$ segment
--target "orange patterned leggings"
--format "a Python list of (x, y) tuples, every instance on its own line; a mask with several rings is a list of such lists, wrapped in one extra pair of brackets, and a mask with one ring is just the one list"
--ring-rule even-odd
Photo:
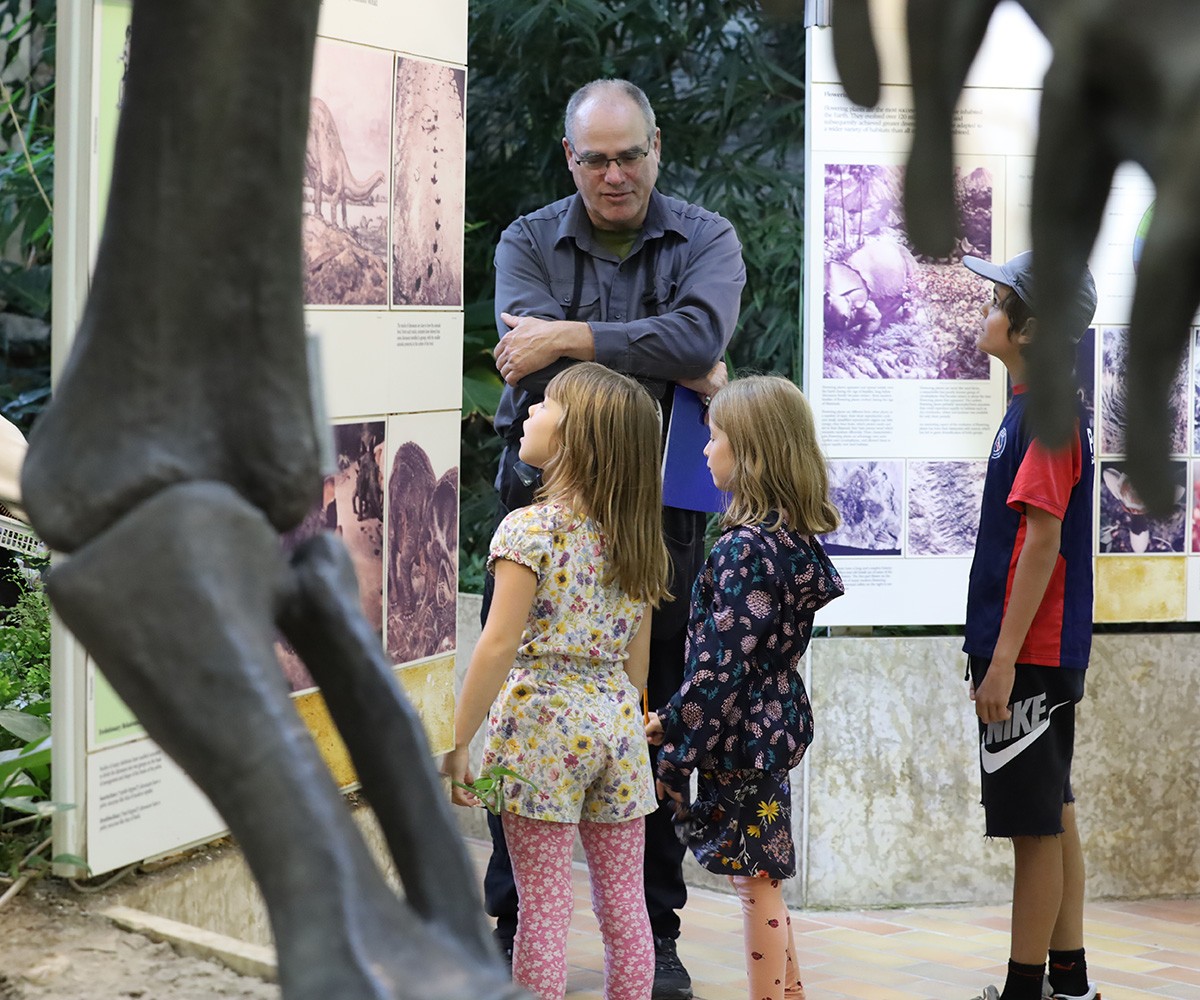
[(731, 876), (730, 880), (742, 906), (749, 1000), (804, 1000), (805, 995), (796, 960), (790, 917), (783, 897), (781, 880)]

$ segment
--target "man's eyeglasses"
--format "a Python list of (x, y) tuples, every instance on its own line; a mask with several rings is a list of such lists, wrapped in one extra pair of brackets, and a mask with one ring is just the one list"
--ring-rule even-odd
[(573, 156), (576, 164), (591, 172), (598, 173), (607, 172), (609, 163), (617, 163), (618, 169), (629, 171), (637, 168), (649, 154), (649, 150), (635, 148), (626, 151), (615, 157), (606, 157), (601, 153), (588, 153)]

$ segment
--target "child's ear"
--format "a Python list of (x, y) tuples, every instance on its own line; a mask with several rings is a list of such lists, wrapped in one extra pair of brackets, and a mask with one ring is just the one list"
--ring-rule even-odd
[(1035, 338), (1037, 322), (1036, 317), (1029, 317), (1020, 331), (1017, 336), (1019, 341), (1023, 344), (1028, 344)]

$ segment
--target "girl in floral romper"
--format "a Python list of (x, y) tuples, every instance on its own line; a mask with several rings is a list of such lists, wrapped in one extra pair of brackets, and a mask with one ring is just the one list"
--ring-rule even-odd
[[(656, 810), (656, 800), (639, 694), (648, 671), (649, 609), (667, 594), (668, 558), (661, 532), (660, 425), (656, 404), (637, 382), (595, 363), (582, 363), (563, 371), (548, 384), (544, 402), (531, 407), (520, 444), (520, 459), (543, 470), (545, 483), (533, 505), (510, 512), (496, 531), (488, 555), (496, 586), (490, 613), (470, 663), (456, 713), (456, 749), (444, 758), (443, 773), (469, 784), (468, 745), (487, 713), (489, 736), (482, 766), (504, 765), (528, 780), (505, 780), (502, 819), (520, 901), (513, 959), (513, 978), (544, 1000), (563, 998), (566, 980), (566, 942), (573, 904), (571, 861), (576, 829), (581, 835), (591, 877), (593, 906), (605, 944), (605, 997), (609, 1000), (649, 1000), (654, 974), (654, 954), (643, 889), (644, 816)], [(455, 787), (452, 800), (461, 805), (477, 805), (474, 795)]]
[[(815, 536), (837, 528), (839, 517), (829, 498), (826, 466), (807, 401), (796, 386), (782, 377), (756, 376), (731, 382), (713, 398), (709, 412), (710, 441), (705, 450), (713, 483), (733, 494), (718, 538), (693, 589), (684, 684), (665, 707), (650, 715), (646, 731), (651, 743), (661, 744), (657, 766), (659, 790), (676, 801), (677, 829), (705, 869), (728, 875), (742, 903), (750, 1000), (801, 1000), (803, 993), (781, 881), (795, 874), (789, 774), (800, 762), (813, 736), (812, 714), (800, 671), (816, 611), (844, 592), (841, 579)], [(691, 772), (699, 771), (697, 800), (688, 804)]]

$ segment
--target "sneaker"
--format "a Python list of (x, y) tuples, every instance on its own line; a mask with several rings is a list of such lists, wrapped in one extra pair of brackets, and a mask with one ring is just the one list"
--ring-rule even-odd
[(983, 992), (971, 1000), (1000, 1000), (1000, 991), (993, 985), (989, 985), (984, 988)]
[(675, 939), (654, 937), (655, 971), (651, 1000), (691, 1000), (693, 993), (690, 976), (678, 957)]
[(1101, 995), (1095, 983), (1089, 983), (1087, 992), (1080, 996), (1052, 992), (1046, 995), (1055, 1000), (1101, 1000)]

